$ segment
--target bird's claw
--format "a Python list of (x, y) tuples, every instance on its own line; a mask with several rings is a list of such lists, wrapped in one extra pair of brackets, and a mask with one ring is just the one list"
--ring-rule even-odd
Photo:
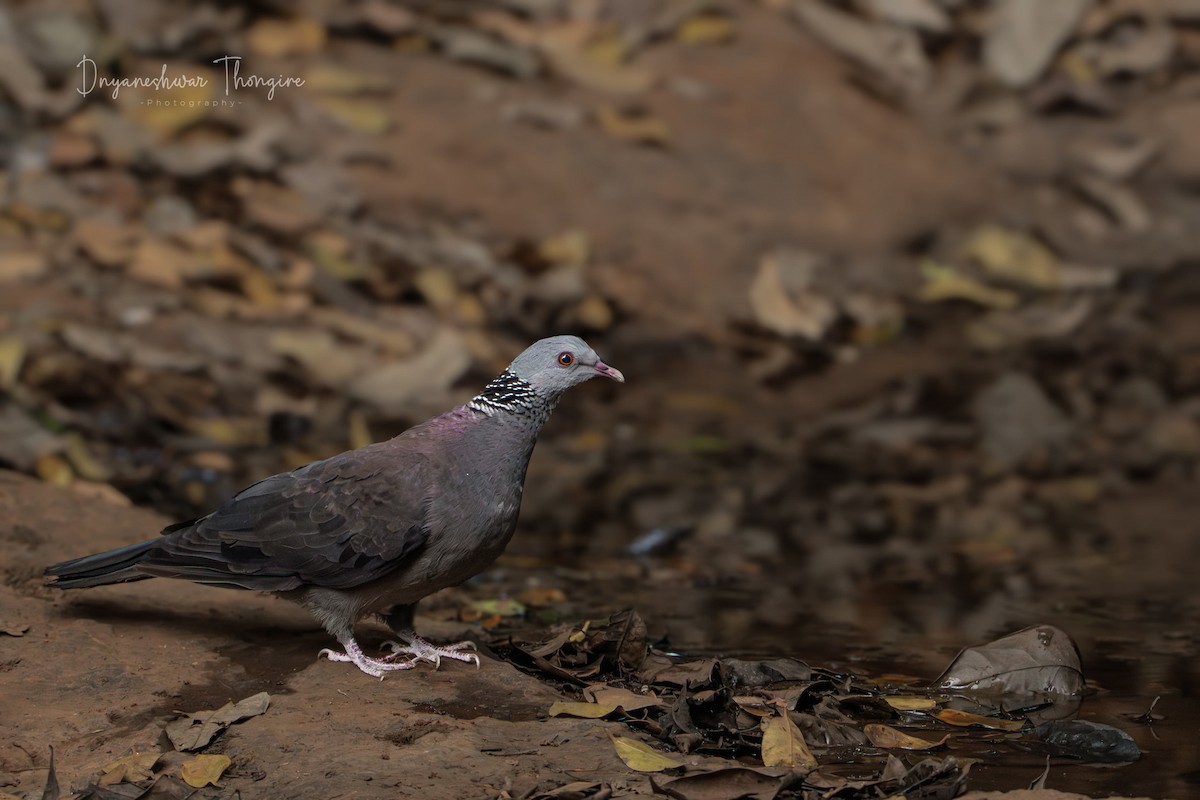
[(418, 637), (414, 636), (407, 644), (391, 641), (384, 642), (383, 646), (388, 648), (392, 651), (391, 655), (383, 657), (385, 662), (392, 663), (394, 659), (404, 656), (411, 656), (411, 660), (403, 663), (413, 666), (422, 661), (433, 663), (435, 669), (440, 668), (442, 657), (474, 664), (478, 670), (482, 666), (477, 652), (464, 653), (463, 650), (476, 650), (476, 644), (468, 640), (440, 646), (436, 646)]
[(326, 648), (319, 651), (318, 658), (325, 657), (332, 662), (343, 662), (354, 663), (364, 673), (383, 680), (387, 672), (409, 669), (415, 666), (415, 662), (395, 662), (387, 660), (370, 658), (361, 653), (343, 653)]

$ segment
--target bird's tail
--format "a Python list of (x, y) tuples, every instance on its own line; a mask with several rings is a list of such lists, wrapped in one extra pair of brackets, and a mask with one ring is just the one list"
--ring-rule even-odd
[(137, 566), (146, 553), (160, 542), (156, 540), (149, 540), (108, 551), (66, 561), (47, 567), (44, 574), (49, 576), (48, 585), (63, 589), (88, 587), (141, 580), (153, 577), (140, 571)]

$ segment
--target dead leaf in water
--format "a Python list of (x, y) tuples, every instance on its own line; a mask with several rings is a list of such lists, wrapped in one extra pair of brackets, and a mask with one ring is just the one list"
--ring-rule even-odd
[(963, 649), (935, 682), (937, 687), (1009, 693), (1046, 693), (1073, 696), (1082, 693), (1084, 682), (1077, 646), (1068, 634), (1053, 626), (1041, 625), (1024, 629), (987, 644)]
[(628, 767), (640, 772), (658, 772), (683, 766), (683, 759), (662, 752), (634, 739), (618, 736), (610, 736), (617, 754)]
[(990, 717), (986, 717), (954, 709), (944, 709), (930, 716), (951, 725), (962, 727), (978, 726), (994, 730), (1009, 731), (1018, 731), (1025, 727), (1025, 721)]
[(779, 766), (813, 768), (817, 767), (818, 763), (806, 744), (798, 727), (786, 716), (773, 716), (762, 723), (763, 736), (762, 741), (762, 760), (766, 767)]
[(142, 781), (152, 777), (153, 768), (162, 755), (160, 751), (140, 752), (135, 749), (132, 753), (111, 762), (103, 768), (102, 774), (97, 783), (102, 786), (109, 786), (121, 783)]
[(943, 746), (949, 738), (950, 734), (944, 735), (940, 740), (934, 741), (925, 740), (902, 732), (892, 727), (880, 724), (869, 724), (864, 727), (864, 732), (869, 740), (874, 746), (886, 749), (925, 750)]
[(221, 754), (203, 754), (183, 763), (180, 769), (183, 780), (190, 786), (200, 788), (210, 784), (215, 786), (224, 772), (231, 764), (231, 760), (228, 756)]

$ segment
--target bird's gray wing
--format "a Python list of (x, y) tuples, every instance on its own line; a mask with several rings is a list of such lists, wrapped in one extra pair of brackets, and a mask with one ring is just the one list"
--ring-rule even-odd
[(375, 446), (314, 463), (295, 471), (270, 477), (245, 489), (208, 517), (167, 528), (158, 545), (138, 566), (148, 574), (269, 591), (281, 591), (311, 585), (342, 590), (361, 585), (387, 574), (424, 546), (429, 534), (427, 519), (433, 485), (431, 464), (423, 455), (382, 451)]

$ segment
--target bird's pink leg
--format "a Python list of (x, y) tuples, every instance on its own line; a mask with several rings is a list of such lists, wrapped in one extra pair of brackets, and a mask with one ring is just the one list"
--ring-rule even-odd
[(380, 659), (373, 659), (367, 656), (352, 637), (338, 638), (345, 650), (343, 653), (323, 648), (318, 655), (318, 660), (322, 655), (335, 662), (349, 662), (354, 664), (366, 674), (383, 679), (386, 672), (409, 669), (415, 666), (416, 661), (398, 662)]
[(393, 651), (391, 655), (384, 657), (385, 662), (390, 663), (395, 659), (405, 656), (411, 656), (411, 661), (401, 662), (411, 667), (422, 661), (433, 663), (436, 668), (440, 667), (441, 659), (447, 658), (468, 663), (474, 662), (477, 668), (481, 667), (478, 654), (461, 652), (465, 650), (474, 650), (476, 645), (468, 640), (440, 646), (436, 646), (418, 636), (411, 629), (395, 631), (404, 644), (392, 641), (385, 642), (383, 646), (388, 647)]

